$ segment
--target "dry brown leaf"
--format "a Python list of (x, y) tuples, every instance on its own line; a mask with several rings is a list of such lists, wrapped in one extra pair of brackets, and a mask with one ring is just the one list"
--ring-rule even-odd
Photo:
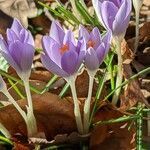
[[(91, 149), (94, 150), (101, 150), (99, 149), (106, 150), (117, 150), (115, 149), (124, 150), (130, 150), (135, 147), (135, 143), (134, 136), (135, 135), (134, 126), (129, 132), (128, 129), (128, 125), (130, 125), (130, 123), (124, 122), (125, 123), (120, 123), (97, 126), (92, 132), (91, 139)], [(122, 116), (123, 114), (117, 110), (113, 108), (110, 104), (106, 104), (108, 105), (102, 107), (96, 115), (95, 120), (95, 122), (101, 120), (108, 120), (117, 118)]]
[[(71, 133), (77, 131), (73, 111), (73, 106), (72, 101), (71, 101), (67, 99), (61, 100), (55, 95), (48, 93), (46, 93), (42, 95), (34, 95), (33, 98), (33, 102), (35, 115), (37, 120), (38, 128), (39, 133), (40, 133), (44, 132), (47, 140), (49, 140), (49, 141), (54, 139), (56, 135), (61, 134), (59, 135), (68, 134), (71, 139), (76, 137), (75, 136), (71, 136)], [(10, 132), (13, 136), (17, 147), (29, 147), (33, 145), (28, 145), (27, 140), (27, 135), (26, 128), (25, 124), (23, 120), (16, 110), (12, 105), (11, 105), (1, 108), (0, 111), (0, 121)], [(119, 143), (121, 146), (123, 142), (126, 146), (130, 146), (129, 140), (131, 140), (129, 135), (134, 133), (130, 132), (126, 134), (122, 132), (127, 132), (127, 129), (121, 130), (120, 127), (123, 124), (115, 124), (113, 125), (108, 125), (95, 128), (91, 133), (91, 146), (94, 148), (98, 146), (105, 146), (108, 144), (101, 144), (104, 143), (109, 138), (115, 138), (115, 141)], [(103, 106), (96, 115), (95, 121), (102, 120), (108, 120), (114, 118), (116, 118), (122, 116), (122, 114), (111, 106), (107, 104), (103, 105)], [(26, 100), (19, 100), (18, 102), (22, 107), (25, 111)], [(113, 130), (113, 134), (109, 132)], [(81, 107), (82, 109), (83, 111), (83, 107)], [(58, 141), (58, 137), (57, 135), (57, 139)]]
[(134, 58), (134, 55), (132, 51), (129, 47), (127, 42), (124, 40), (123, 41), (121, 44), (121, 48), (122, 52), (121, 50), (123, 57), (123, 64), (130, 64)]
[[(121, 99), (121, 105), (120, 109), (125, 110), (129, 109), (130, 108), (136, 104), (137, 102), (141, 102), (145, 104), (145, 105), (149, 107), (149, 105), (142, 92), (138, 81), (136, 78), (135, 80), (133, 80), (128, 84), (126, 89), (125, 90), (124, 94)], [(124, 70), (124, 75), (126, 79), (129, 79), (132, 75), (132, 71), (130, 65), (125, 65), (123, 66)]]
[(150, 36), (150, 22), (145, 22), (144, 24), (140, 29), (140, 39), (148, 38), (149, 40)]
[[(40, 132), (44, 132), (48, 140), (52, 140), (57, 134), (70, 133), (74, 131), (76, 131), (76, 129), (73, 111), (73, 104), (66, 100), (63, 101), (58, 98), (58, 96), (48, 93), (47, 93), (43, 95), (37, 95), (33, 96), (33, 100), (34, 110), (37, 121), (38, 127), (38, 131)], [(0, 122), (9, 130), (12, 135), (19, 133), (25, 136), (26, 136), (26, 129), (25, 124), (23, 120), (15, 108), (11, 105), (5, 107), (0, 109)], [(17, 101), (22, 107), (25, 110), (26, 101), (24, 100)]]

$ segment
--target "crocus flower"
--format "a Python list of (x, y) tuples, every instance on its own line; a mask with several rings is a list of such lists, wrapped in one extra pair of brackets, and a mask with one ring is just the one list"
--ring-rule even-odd
[(103, 61), (108, 52), (110, 46), (111, 40), (111, 32), (107, 32), (102, 38), (98, 28), (96, 27), (93, 29), (91, 33), (89, 33), (82, 25), (80, 28), (79, 34), (80, 32), (80, 37), (85, 41), (87, 50), (86, 53), (86, 55), (84, 61), (85, 65), (87, 69), (87, 71), (89, 75), (89, 85), (88, 96), (85, 102), (84, 107), (84, 132), (86, 135), (89, 131), (89, 129), (90, 123), (89, 125), (90, 117), (90, 109), (92, 93), (93, 86), (94, 80), (95, 75), (100, 65)]
[(124, 37), (125, 32), (129, 22), (130, 18), (130, 17), (132, 6), (131, 0), (91, 0), (93, 1), (93, 5), (95, 9), (97, 15), (102, 24), (108, 29), (112, 31), (114, 37), (115, 36), (122, 36)]
[(63, 77), (67, 81), (71, 88), (74, 104), (74, 113), (79, 134), (83, 134), (83, 128), (81, 114), (76, 92), (75, 83), (75, 82), (79, 68), (83, 61), (85, 56), (86, 46), (85, 42), (82, 39), (77, 42), (76, 42), (72, 32), (68, 29), (65, 33), (64, 31), (58, 22), (52, 22), (52, 24), (49, 36), (44, 36), (42, 41), (43, 43), (44, 54), (42, 54), (41, 59), (44, 66), (51, 72)]
[(84, 41), (85, 40), (87, 48), (85, 59), (85, 64), (88, 70), (94, 71), (98, 69), (100, 65), (103, 61), (108, 52), (110, 46), (111, 40), (110, 42), (111, 38), (111, 32), (108, 32), (104, 35), (106, 36), (101, 37), (101, 35), (98, 28), (96, 27), (93, 29), (91, 33), (90, 33), (82, 26), (81, 25), (80, 32), (80, 37), (83, 37)]
[(43, 43), (44, 54), (42, 54), (41, 58), (42, 62), (47, 69), (52, 72), (60, 76), (64, 77), (68, 77), (76, 73), (78, 70), (80, 66), (83, 61), (85, 55), (85, 51), (86, 47), (85, 46), (84, 41), (79, 41), (76, 43), (74, 36), (73, 38), (73, 33), (69, 30), (68, 30), (65, 32), (57, 22), (53, 22), (51, 27), (50, 34), (49, 36), (44, 36), (42, 41)]
[(7, 29), (7, 41), (10, 45), (11, 42), (20, 41), (22, 43), (26, 43), (31, 45), (34, 46), (34, 41), (32, 36), (31, 33), (22, 26), (19, 20), (15, 19), (14, 19), (13, 23), (10, 29)]
[[(113, 38), (113, 42), (115, 42), (116, 46), (116, 50), (118, 57), (118, 72), (116, 82), (116, 87), (118, 87), (122, 82), (123, 78), (122, 63), (123, 63), (121, 53), (121, 43), (125, 35), (126, 30), (129, 23), (131, 13), (132, 5), (131, 0), (92, 0), (96, 13), (99, 19), (104, 26), (107, 30), (111, 30)], [(115, 104), (117, 103), (121, 89), (121, 88), (117, 90), (116, 90), (113, 97), (112, 103)]]
[(24, 28), (23, 27), (19, 22), (19, 21), (15, 19), (13, 23), (11, 28), (7, 30), (7, 41), (5, 41), (0, 35), (0, 51), (3, 56), (8, 62), (16, 71), (21, 78), (25, 75), (30, 74), (31, 67), (33, 59), (34, 53), (34, 41), (32, 36), (31, 33)]
[[(7, 30), (7, 40), (5, 41), (1, 35), (0, 38), (0, 52), (7, 61), (16, 71), (19, 76), (23, 81), (24, 84), (27, 97), (28, 104), (27, 109), (27, 114), (23, 115), (21, 116), (23, 116), (26, 123), (27, 124), (28, 136), (33, 136), (36, 132), (37, 134), (37, 128), (35, 116), (34, 117), (33, 110), (32, 100), (29, 83), (29, 79), (31, 71), (31, 66), (33, 61), (34, 53), (34, 41), (32, 36), (31, 33), (24, 28), (23, 27), (17, 19), (14, 19), (13, 23), (11, 28)], [(22, 110), (20, 108), (14, 101), (8, 91), (6, 96), (9, 98), (9, 99), (14, 105), (21, 114), (22, 114)], [(23, 114), (25, 113), (24, 111)]]

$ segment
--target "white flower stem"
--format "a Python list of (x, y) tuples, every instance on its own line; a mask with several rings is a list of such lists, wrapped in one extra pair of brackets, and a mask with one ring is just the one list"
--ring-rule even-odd
[(79, 104), (78, 100), (75, 86), (75, 82), (76, 78), (73, 76), (69, 77), (64, 79), (69, 83), (71, 90), (73, 98), (74, 104), (74, 113), (77, 126), (78, 132), (81, 134), (83, 134), (83, 125), (81, 116)]
[(27, 98), (29, 109), (30, 107), (33, 112), (33, 107), (31, 94), (30, 90), (29, 81), (30, 80), (26, 79), (22, 82), (24, 82), (25, 89), (27, 97)]
[(84, 132), (86, 135), (89, 131), (89, 127), (90, 123), (89, 124), (90, 116), (90, 108), (92, 95), (92, 91), (94, 82), (94, 77), (96, 73), (96, 71), (90, 72), (92, 71), (88, 71), (89, 77), (89, 83), (88, 96), (85, 102), (84, 107)]
[(143, 0), (133, 0), (133, 4), (135, 11), (136, 26), (136, 32), (135, 43), (135, 47), (134, 52), (136, 53), (138, 47), (139, 39), (139, 24), (140, 10), (142, 6), (143, 2)]
[(3, 89), (2, 91), (4, 95), (5, 93), (5, 95), (8, 99), (14, 106), (23, 118), (26, 123), (26, 114), (21, 108), (18, 104), (10, 94), (7, 89)]
[(29, 80), (30, 79), (26, 78), (23, 80), (24, 84), (27, 97), (28, 106), (27, 107), (27, 123), (28, 121), (27, 126), (28, 124), (27, 128), (28, 132), (28, 137), (31, 137), (37, 133), (37, 126), (36, 119), (33, 112), (33, 107), (31, 93), (29, 84)]
[(139, 20), (140, 10), (138, 9), (135, 10), (136, 20), (136, 33), (135, 42), (135, 46), (134, 49), (135, 47), (134, 52), (136, 53), (138, 47), (139, 39)]
[[(122, 83), (123, 77), (123, 67), (122, 69), (123, 65), (122, 67), (123, 62), (121, 52), (121, 42), (122, 42), (121, 38), (117, 38), (115, 39), (116, 45), (116, 50), (118, 57), (118, 69), (116, 81), (116, 88)], [(113, 96), (112, 103), (114, 105), (116, 105), (117, 104), (121, 89), (122, 88), (120, 88), (116, 90)]]

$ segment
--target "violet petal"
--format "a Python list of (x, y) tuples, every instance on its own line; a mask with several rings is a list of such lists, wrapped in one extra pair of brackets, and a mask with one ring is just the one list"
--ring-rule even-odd
[(41, 59), (42, 62), (45, 67), (51, 72), (60, 76), (65, 77), (69, 76), (68, 73), (63, 70), (54, 62), (46, 55), (42, 54)]
[(71, 75), (75, 73), (77, 70), (76, 71), (77, 67), (76, 69), (78, 58), (78, 54), (74, 51), (70, 50), (66, 52), (65, 52), (63, 56), (62, 55), (61, 63), (62, 69), (67, 72), (67, 73)]
[(85, 63), (86, 67), (90, 70), (97, 70), (99, 67), (99, 61), (96, 53), (94, 49), (90, 47), (87, 51), (85, 58)]
[(63, 43), (63, 40), (65, 35), (64, 31), (59, 23), (60, 22), (54, 21), (53, 21), (51, 25), (50, 33), (50, 37), (51, 37), (56, 41), (59, 43)]

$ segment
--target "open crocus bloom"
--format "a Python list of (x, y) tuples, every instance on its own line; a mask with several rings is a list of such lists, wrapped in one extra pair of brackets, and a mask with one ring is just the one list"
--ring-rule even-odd
[(83, 61), (85, 54), (86, 46), (83, 40), (81, 40), (76, 43), (75, 39), (72, 32), (69, 30), (68, 29), (65, 33), (58, 22), (53, 22), (51, 27), (50, 34), (49, 36), (44, 36), (42, 41), (43, 43), (44, 54), (42, 54), (41, 58), (42, 62), (47, 69), (52, 72), (60, 76), (64, 77), (68, 77), (75, 74), (78, 70), (80, 66)]
[(3, 56), (7, 61), (16, 71), (20, 77), (21, 77), (26, 74), (30, 74), (31, 67), (34, 55), (34, 41), (32, 36), (31, 33), (24, 28), (22, 26), (18, 20), (14, 19), (14, 21), (11, 28), (7, 30), (7, 41), (4, 40), (2, 36), (0, 36), (0, 51)]
[(91, 33), (89, 33), (82, 25), (80, 28), (80, 37), (83, 37), (84, 41), (85, 40), (87, 48), (85, 59), (85, 64), (87, 68), (88, 69), (92, 71), (94, 71), (98, 69), (100, 65), (103, 61), (108, 52), (110, 46), (111, 40), (111, 32), (108, 32), (104, 35), (106, 36), (101, 37), (101, 35), (98, 28), (96, 27), (93, 29)]
[(129, 22), (130, 18), (130, 17), (132, 6), (131, 0), (91, 0), (93, 1), (93, 5), (95, 9), (97, 15), (102, 24), (108, 29), (112, 31), (114, 37), (115, 36), (124, 36), (125, 32)]

